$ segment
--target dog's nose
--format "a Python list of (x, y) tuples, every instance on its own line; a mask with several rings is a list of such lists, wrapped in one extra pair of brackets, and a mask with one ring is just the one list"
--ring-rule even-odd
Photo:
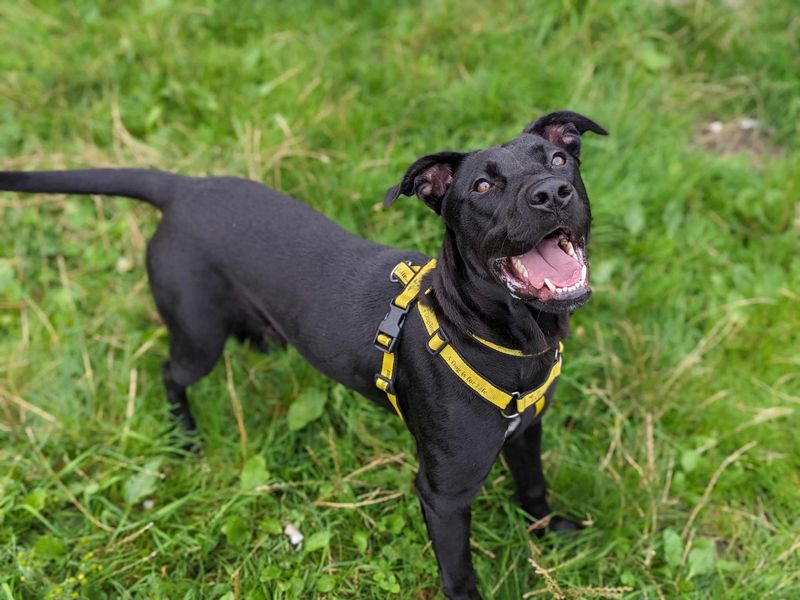
[(565, 207), (572, 199), (575, 192), (574, 188), (569, 182), (554, 178), (549, 178), (535, 186), (530, 196), (529, 201), (532, 206), (544, 208)]

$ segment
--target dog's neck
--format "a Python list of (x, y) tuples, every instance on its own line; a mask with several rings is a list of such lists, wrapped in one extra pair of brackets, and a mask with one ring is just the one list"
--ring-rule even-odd
[(454, 233), (447, 227), (432, 282), (434, 297), (440, 317), (444, 320), (447, 334), (467, 339), (470, 333), (499, 344), (518, 349), (531, 354), (535, 354), (555, 345), (566, 336), (568, 329), (568, 315), (547, 313), (533, 307), (514, 297), (493, 278), (460, 250)]

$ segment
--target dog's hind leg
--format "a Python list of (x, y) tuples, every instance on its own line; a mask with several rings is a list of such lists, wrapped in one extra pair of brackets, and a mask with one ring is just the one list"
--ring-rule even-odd
[(190, 408), (187, 393), (187, 386), (178, 384), (175, 380), (172, 374), (170, 361), (165, 361), (162, 366), (162, 378), (167, 398), (170, 405), (170, 412), (178, 424), (187, 432), (195, 432), (197, 427)]
[(181, 426), (189, 433), (196, 431), (196, 424), (191, 412), (186, 389), (211, 371), (221, 356), (228, 333), (226, 321), (218, 306), (207, 297), (187, 296), (174, 305), (164, 306), (158, 302), (160, 312), (167, 326), (169, 336), (170, 358), (162, 367), (163, 381), (171, 412)]
[(196, 424), (190, 409), (186, 388), (210, 372), (221, 357), (226, 339), (231, 332), (230, 314), (231, 308), (227, 282), (200, 259), (171, 238), (158, 231), (148, 246), (147, 265), (151, 288), (156, 305), (168, 331), (169, 339), (169, 360), (162, 366), (162, 377), (171, 412), (179, 424), (189, 433), (196, 431)]

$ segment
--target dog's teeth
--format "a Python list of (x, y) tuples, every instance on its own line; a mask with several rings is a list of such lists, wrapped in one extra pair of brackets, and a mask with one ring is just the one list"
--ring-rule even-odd
[(585, 265), (583, 265), (581, 272), (581, 283), (585, 282), (587, 273), (587, 266)]
[(575, 250), (572, 243), (569, 241), (567, 241), (567, 254), (572, 257), (576, 258)]
[(522, 262), (519, 258), (514, 257), (512, 260), (512, 263), (517, 273), (524, 277), (526, 279), (528, 279), (528, 273), (526, 268)]
[(552, 292), (556, 292), (557, 290), (556, 286), (547, 278), (544, 278), (544, 282), (550, 290)]

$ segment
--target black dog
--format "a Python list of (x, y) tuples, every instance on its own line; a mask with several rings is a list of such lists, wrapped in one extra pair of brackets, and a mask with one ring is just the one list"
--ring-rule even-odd
[[(170, 360), (163, 365), (163, 380), (173, 413), (188, 429), (195, 429), (185, 390), (214, 368), (229, 334), (262, 345), (290, 343), (321, 372), (390, 409), (395, 402), (416, 441), (419, 464), (415, 485), (440, 569), (444, 593), (451, 599), (480, 598), (469, 550), (470, 505), (501, 450), (511, 468), (521, 506), (536, 520), (550, 515), (540, 455), (541, 413), (555, 390), (552, 381), (560, 366), (559, 343), (567, 335), (569, 314), (590, 297), (585, 246), (589, 236), (590, 209), (579, 171), (580, 135), (587, 131), (606, 135), (600, 126), (578, 113), (554, 112), (528, 125), (516, 140), (469, 153), (445, 152), (422, 157), (409, 167), (401, 183), (387, 191), (386, 203), (415, 194), (443, 219), (446, 232), (435, 269), (425, 255), (383, 246), (353, 236), (307, 206), (258, 183), (236, 178), (192, 178), (155, 171), (99, 169), (58, 172), (0, 172), (0, 189), (28, 192), (119, 195), (145, 200), (163, 212), (163, 219), (148, 245), (147, 266), (153, 297), (169, 332)], [(575, 529), (578, 525), (564, 518), (551, 518), (551, 530)], [(416, 301), (420, 314), (410, 310)]]

